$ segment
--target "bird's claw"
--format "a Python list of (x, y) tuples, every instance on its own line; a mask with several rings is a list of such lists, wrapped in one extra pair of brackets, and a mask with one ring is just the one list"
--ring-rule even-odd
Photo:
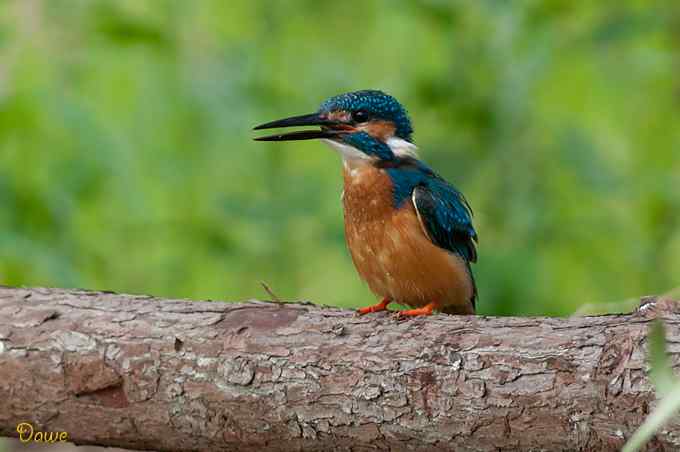
[(389, 299), (385, 298), (378, 304), (360, 308), (355, 311), (355, 316), (360, 316), (365, 314), (377, 312), (384, 311), (388, 310), (387, 307), (391, 302)]
[(395, 314), (398, 319), (405, 319), (410, 317), (423, 316), (427, 316), (432, 315), (437, 306), (434, 302), (433, 302), (419, 308), (399, 311)]
[(411, 318), (408, 316), (406, 316), (402, 314), (402, 311), (396, 311), (392, 317), (395, 321), (399, 322), (403, 322), (408, 320)]

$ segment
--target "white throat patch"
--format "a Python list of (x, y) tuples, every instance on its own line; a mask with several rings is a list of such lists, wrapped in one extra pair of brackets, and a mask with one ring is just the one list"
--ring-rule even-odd
[(414, 158), (418, 158), (417, 151), (417, 146), (412, 143), (397, 137), (392, 136), (387, 140), (387, 144), (391, 149), (394, 154), (398, 157), (402, 157), (409, 156)]
[(356, 148), (347, 144), (333, 140), (327, 139), (323, 139), (322, 142), (323, 142), (339, 153), (345, 162), (350, 161), (368, 161), (372, 159), (372, 158), (363, 152)]

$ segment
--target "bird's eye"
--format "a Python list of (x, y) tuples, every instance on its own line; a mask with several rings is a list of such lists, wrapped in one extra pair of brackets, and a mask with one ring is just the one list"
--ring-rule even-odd
[(364, 110), (359, 110), (352, 113), (352, 117), (353, 121), (357, 123), (361, 123), (365, 122), (369, 120), (369, 113)]

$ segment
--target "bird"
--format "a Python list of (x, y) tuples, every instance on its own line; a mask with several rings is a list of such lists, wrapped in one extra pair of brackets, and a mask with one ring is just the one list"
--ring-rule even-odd
[(361, 90), (338, 95), (325, 100), (316, 112), (269, 122), (256, 126), (254, 130), (290, 127), (320, 126), (314, 130), (302, 130), (253, 138), (257, 141), (287, 141), (320, 139), (342, 157), (344, 188), (342, 198), (346, 244), (357, 272), (381, 302), (357, 310), (359, 315), (388, 310), (390, 302), (405, 305), (411, 309), (397, 311), (397, 317), (430, 315), (437, 311), (447, 314), (471, 315), (475, 313), (477, 289), (471, 265), (476, 262), (478, 237), (472, 221), (473, 211), (463, 194), (420, 159), (413, 138), (413, 128), (408, 112), (394, 97), (380, 90)]

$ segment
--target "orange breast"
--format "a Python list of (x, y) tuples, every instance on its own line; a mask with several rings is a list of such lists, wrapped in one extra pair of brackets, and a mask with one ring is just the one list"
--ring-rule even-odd
[(410, 198), (398, 210), (393, 208), (391, 180), (386, 172), (369, 164), (361, 164), (353, 167), (346, 167), (344, 171), (345, 188), (343, 198), (346, 240), (354, 263), (360, 276), (375, 294), (409, 306), (418, 307), (434, 301), (443, 306), (451, 306), (459, 313), (474, 313), (470, 301), (473, 291), (473, 285), (464, 261), (459, 257), (433, 244), (424, 232)]

